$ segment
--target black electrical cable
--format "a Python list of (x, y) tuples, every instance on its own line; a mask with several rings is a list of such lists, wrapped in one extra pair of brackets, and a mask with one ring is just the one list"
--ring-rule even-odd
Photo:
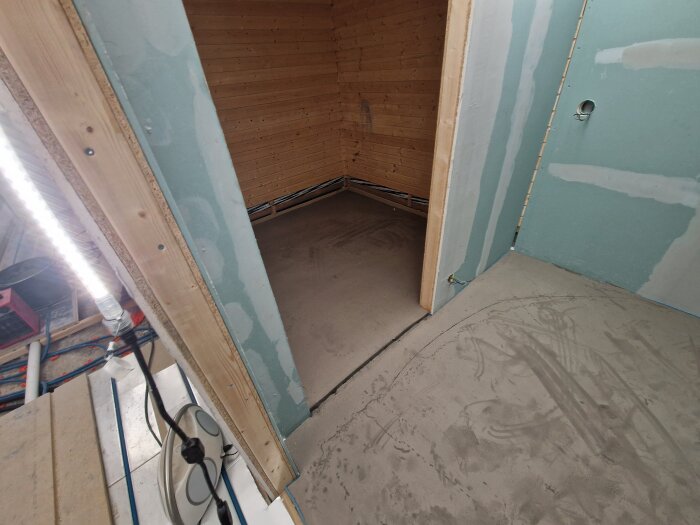
[(139, 366), (153, 395), (157, 409), (163, 419), (182, 442), (181, 453), (187, 464), (198, 464), (203, 471), (206, 484), (216, 504), (219, 521), (222, 525), (232, 525), (232, 516), (226, 502), (219, 497), (211, 480), (204, 461), (205, 457), (203, 443), (197, 438), (190, 438), (167, 412), (156, 383), (140, 348), (134, 331), (131, 327), (127, 332), (121, 335), (122, 340), (131, 348)]
[[(232, 443), (223, 446), (222, 465), (221, 474), (235, 512), (239, 521), (239, 525), (247, 525), (247, 521), (245, 517), (226, 470), (226, 463), (224, 458), (229, 457), (235, 457), (239, 455), (238, 451), (232, 454), (227, 454), (233, 447)], [(186, 375), (182, 368), (178, 364), (177, 366), (191, 402), (196, 405), (197, 401), (194, 392)]]
[[(162, 447), (162, 443), (154, 431), (150, 421), (148, 406), (149, 388), (147, 383), (145, 387), (144, 404), (144, 410), (145, 420), (149, 431), (153, 437), (160, 447)], [(151, 340), (150, 351), (147, 366), (150, 372), (152, 362), (155, 351), (155, 343), (154, 339)]]
[(139, 346), (134, 330), (130, 328), (127, 332), (122, 335), (122, 339), (132, 350), (139, 366), (155, 399), (157, 409), (170, 428), (176, 433), (183, 443), (188, 441), (188, 436), (172, 418), (167, 412), (154, 379), (149, 370), (146, 362)]

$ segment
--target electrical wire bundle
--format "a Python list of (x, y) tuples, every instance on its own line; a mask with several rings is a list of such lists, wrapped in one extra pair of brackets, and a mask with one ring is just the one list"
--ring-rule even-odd
[[(106, 343), (114, 337), (110, 335), (102, 336), (53, 351), (51, 349), (51, 337), (48, 318), (45, 326), (46, 344), (42, 350), (41, 363), (80, 349), (93, 348), (99, 348), (106, 354), (87, 362), (73, 370), (58, 377), (45, 381), (40, 382), (40, 395), (52, 391), (62, 383), (104, 364), (106, 360), (107, 347)], [(0, 376), (0, 385), (17, 384), (24, 384), (26, 377), (27, 358), (17, 359), (0, 367), (0, 374), (18, 371), (16, 373)], [(25, 390), (22, 389), (0, 397), (0, 413), (8, 412), (23, 405)], [(158, 335), (149, 327), (135, 329), (138, 335), (138, 344), (143, 344), (156, 339)], [(124, 344), (115, 350), (114, 355), (119, 356), (131, 352), (130, 346)]]

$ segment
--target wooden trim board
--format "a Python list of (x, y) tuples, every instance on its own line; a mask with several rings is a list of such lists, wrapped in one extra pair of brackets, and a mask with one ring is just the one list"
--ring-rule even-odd
[(427, 216), (426, 212), (383, 197), (375, 193), (370, 192), (358, 186), (348, 185), (313, 197), (299, 204), (294, 205), (271, 214), (250, 220), (252, 224), (256, 225), (273, 220), (292, 211), (311, 205), (345, 191), (349, 191), (377, 201), (383, 204), (423, 217)]
[(351, 185), (346, 189), (349, 191), (374, 200), (386, 205), (417, 215), (422, 217), (426, 217), (426, 213), (415, 208), (412, 208), (406, 205), (381, 196), (376, 193), (371, 192), (358, 186)]
[(281, 494), (281, 498), (284, 505), (289, 514), (294, 525), (305, 525), (305, 521), (300, 511), (288, 491)]
[[(87, 227), (165, 343), (207, 398), (270, 495), (277, 496), (294, 477), (292, 467), (270, 421), (246, 368), (229, 334), (129, 124), (70, 0), (9, 0), (3, 3), (0, 19), (0, 46), (22, 85), (10, 89), (62, 172), (56, 174)], [(94, 155), (85, 155), (86, 148), (92, 148)]]
[(434, 300), (439, 267), (439, 258), (444, 230), (447, 196), (449, 189), (449, 179), (453, 156), (453, 149), (459, 105), (469, 26), (472, 8), (472, 0), (449, 0), (438, 110), (438, 119), (433, 160), (429, 204), (420, 296), (420, 305), (431, 313), (434, 309)]
[(0, 365), (6, 364), (27, 354), (28, 352), (28, 344), (23, 343), (21, 346), (12, 348), (7, 352), (0, 356)]
[(303, 202), (288, 207), (265, 216), (254, 219), (251, 220), (251, 224), (256, 225), (272, 220), (288, 213), (294, 211), (330, 197), (346, 190), (345, 186), (319, 195), (314, 196)]

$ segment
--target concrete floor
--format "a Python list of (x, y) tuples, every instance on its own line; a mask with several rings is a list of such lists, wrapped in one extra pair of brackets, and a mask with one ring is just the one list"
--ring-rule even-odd
[(427, 313), (418, 304), (426, 219), (357, 194), (345, 191), (255, 226), (254, 230), (287, 333), (295, 361), (309, 405), (314, 405), (368, 359), (406, 328)]
[(509, 254), (433, 317), (423, 321), (351, 379), (293, 434), (288, 443), (302, 475), (291, 487), (310, 525), (341, 524), (692, 524), (700, 523), (700, 489), (700, 319), (643, 300), (618, 288), (597, 283), (522, 255)]

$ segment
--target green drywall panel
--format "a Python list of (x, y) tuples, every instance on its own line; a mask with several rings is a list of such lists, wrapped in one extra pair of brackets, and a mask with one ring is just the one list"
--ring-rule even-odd
[(438, 309), (463, 287), (447, 281), (452, 273), (460, 280), (469, 281), (489, 267), (511, 248), (516, 228), (563, 72), (582, 6), (582, 0), (476, 0), (473, 8), (467, 51), (446, 209), (445, 228), (442, 240), (435, 303)]
[[(589, 0), (558, 108), (516, 247), (519, 251), (603, 281), (610, 282), (654, 300), (696, 314), (700, 314), (700, 122), (696, 105), (700, 88), (700, 3), (691, 0), (660, 3), (652, 0), (619, 0), (615, 2)], [(580, 121), (573, 117), (581, 100), (591, 99), (597, 105), (588, 120)]]
[(230, 156), (209, 91), (182, 3), (178, 0), (75, 0), (75, 5), (130, 122), (240, 353), (273, 420), (282, 436), (287, 437), (309, 414), (301, 385), (247, 213)]

